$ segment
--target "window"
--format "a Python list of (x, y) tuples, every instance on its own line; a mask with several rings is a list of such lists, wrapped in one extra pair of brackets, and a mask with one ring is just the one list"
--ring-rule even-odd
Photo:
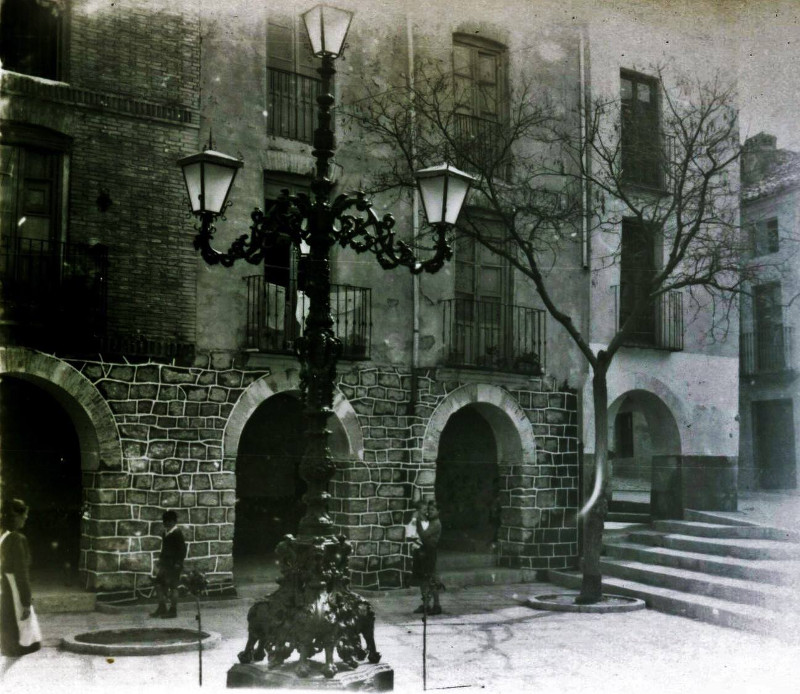
[[(263, 275), (247, 276), (248, 308), (246, 335), (248, 347), (264, 351), (283, 353), (292, 350), (295, 339), (303, 333), (310, 306), (305, 292), (307, 272), (308, 249), (303, 243), (299, 249), (287, 238), (278, 240), (265, 250)], [(333, 284), (330, 289), (330, 303), (335, 335), (342, 341), (342, 358), (359, 359), (368, 358), (372, 320), (370, 288)], [(288, 189), (292, 193), (308, 192), (310, 178), (301, 175), (265, 172), (265, 209), (270, 210), (283, 189)]]
[(754, 223), (751, 227), (751, 241), (754, 256), (762, 256), (779, 251), (779, 230), (777, 218), (771, 218)]
[[(620, 288), (619, 327), (621, 327), (633, 312), (635, 306), (642, 294), (649, 294), (652, 280), (655, 273), (655, 244), (654, 233), (650, 227), (635, 220), (623, 220), (622, 228), (620, 268)], [(633, 343), (653, 344), (655, 336), (655, 313), (649, 308), (645, 308), (634, 321), (633, 330), (629, 335)]]
[(61, 173), (62, 153), (33, 146), (25, 146), (3, 143), (0, 147), (0, 244), (5, 258), (45, 254), (51, 250), (54, 242), (60, 240)]
[(64, 15), (66, 0), (2, 0), (0, 7), (0, 60), (5, 70), (56, 80), (62, 78), (61, 72), (62, 54), (64, 43)]
[(320, 83), (314, 59), (305, 29), (293, 19), (274, 18), (269, 21), (267, 29), (267, 126), (269, 135), (312, 143), (315, 125), (316, 99), (320, 92)]
[(756, 367), (758, 371), (771, 371), (783, 369), (786, 365), (785, 338), (785, 331), (783, 323), (782, 291), (781, 282), (772, 282), (754, 287), (754, 312), (756, 356)]
[(508, 301), (510, 290), (510, 270), (508, 262), (469, 236), (459, 236), (456, 241), (455, 258), (455, 302), (454, 311), (457, 352), (457, 358), (465, 364), (489, 367), (497, 366), (496, 360), (508, 352), (507, 338), (511, 330)]
[[(284, 342), (290, 342), (300, 334), (308, 308), (304, 293), (304, 263), (305, 257), (288, 237), (278, 241), (266, 251), (264, 257), (265, 305), (266, 309), (267, 329), (273, 331)], [(284, 189), (288, 189), (293, 194), (309, 191), (309, 181), (307, 177), (289, 174), (266, 172), (264, 181), (265, 197), (265, 210), (269, 210)]]
[(659, 84), (657, 80), (623, 70), (620, 79), (621, 114), (621, 135), (622, 175), (628, 181), (650, 187), (660, 188), (664, 186), (663, 165), (663, 146), (660, 128), (658, 88)]
[(503, 143), (502, 136), (498, 127), (505, 121), (507, 109), (506, 98), (506, 51), (501, 45), (456, 34), (453, 44), (453, 66), (456, 137), (474, 144), (473, 154), (488, 162), (497, 157)]

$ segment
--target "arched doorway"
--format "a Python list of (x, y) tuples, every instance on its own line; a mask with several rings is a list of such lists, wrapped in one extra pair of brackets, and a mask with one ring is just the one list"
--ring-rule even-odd
[(82, 492), (81, 453), (78, 434), (70, 416), (54, 396), (31, 381), (4, 374), (0, 378), (0, 484), (3, 498), (22, 498), (31, 507), (25, 533), (29, 541), (33, 561), (32, 580), (39, 585), (69, 585), (77, 583), (80, 549)]
[(436, 469), (435, 495), (440, 513), (443, 530), (440, 546), (442, 550), (477, 552), (488, 552), (496, 540), (500, 517), (499, 499), (500, 487), (500, 477), (498, 463), (498, 445), (493, 428), (475, 405), (469, 405), (457, 411), (450, 417), (441, 434)]
[(655, 394), (645, 390), (631, 390), (618, 397), (611, 406), (609, 419), (610, 425), (609, 437), (612, 463), (611, 478), (612, 500), (649, 505), (654, 488), (661, 492), (674, 481), (666, 479), (673, 473), (677, 474), (681, 447), (679, 430), (674, 416), (667, 405)]
[[(282, 391), (267, 398), (255, 409), (242, 430), (236, 460), (237, 499), (233, 549), (234, 565), (237, 581), (263, 580), (265, 573), (277, 575), (274, 553), (276, 547), (286, 534), (297, 534), (299, 523), (306, 509), (302, 499), (308, 485), (300, 478), (299, 467), (305, 447), (303, 408), (298, 391)], [(334, 460), (349, 458), (348, 438), (339, 419), (333, 414), (327, 423), (330, 430), (329, 447)]]
[(245, 426), (240, 441), (237, 458), (237, 502), (234, 541), (234, 560), (244, 557), (257, 557), (271, 554), (275, 547), (285, 534), (296, 533), (298, 524), (304, 510), (302, 499), (306, 486), (300, 477), (298, 469), (303, 451), (303, 427), (302, 404), (293, 393), (280, 393), (268, 399), (257, 408)]

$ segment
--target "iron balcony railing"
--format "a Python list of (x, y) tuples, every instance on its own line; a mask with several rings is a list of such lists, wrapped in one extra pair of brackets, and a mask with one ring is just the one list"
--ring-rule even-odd
[[(674, 351), (683, 351), (684, 324), (682, 294), (678, 291), (671, 291), (660, 295), (651, 301), (651, 306), (635, 319), (632, 331), (626, 336), (624, 344), (628, 346), (646, 347)], [(615, 316), (615, 329), (619, 331), (630, 315), (637, 300), (642, 293), (649, 290), (646, 286), (633, 284), (613, 285)]]
[(443, 339), (445, 364), (455, 367), (478, 368), (536, 375), (543, 374), (546, 366), (546, 313), (538, 309), (466, 298), (455, 298), (443, 301)]
[(3, 324), (18, 326), (25, 336), (37, 334), (46, 338), (47, 346), (70, 348), (104, 334), (106, 322), (106, 280), (108, 272), (108, 250), (106, 246), (56, 242), (47, 240), (18, 237), (0, 243), (0, 304)]
[(321, 80), (296, 73), (270, 68), (267, 79), (267, 131), (269, 135), (312, 143), (315, 125), (316, 101), (321, 89)]
[[(294, 340), (303, 333), (309, 306), (309, 300), (305, 293), (293, 287), (287, 288), (280, 285), (268, 283), (262, 275), (255, 275), (244, 278), (247, 284), (247, 313), (246, 348), (271, 353), (292, 353)], [(334, 334), (342, 341), (343, 349), (342, 358), (356, 360), (369, 359), (372, 324), (371, 307), (371, 289), (347, 285), (331, 285), (331, 311), (334, 321)]]
[(666, 190), (675, 160), (675, 136), (649, 131), (635, 131), (631, 134), (626, 133), (624, 128), (621, 146), (621, 155), (622, 173), (624, 180), (632, 184), (660, 190)]
[[(474, 170), (475, 166), (470, 164), (470, 160), (477, 163), (478, 172), (485, 173), (489, 166), (495, 165), (497, 175), (502, 178), (507, 178), (510, 172), (510, 155), (504, 151), (506, 145), (502, 122), (487, 119), (467, 114), (455, 114), (454, 123), (454, 139), (458, 146), (456, 165), (467, 170)], [(470, 152), (469, 158), (462, 153), (466, 151)]]
[(741, 374), (745, 376), (783, 372), (794, 368), (793, 357), (793, 328), (782, 324), (775, 324), (741, 334), (740, 351), (740, 364)]

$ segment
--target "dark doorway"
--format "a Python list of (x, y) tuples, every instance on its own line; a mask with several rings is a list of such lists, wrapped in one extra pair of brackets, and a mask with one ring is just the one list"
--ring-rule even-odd
[(796, 476), (795, 441), (793, 403), (789, 398), (780, 400), (761, 401), (753, 403), (753, 418), (756, 467), (759, 476), (760, 484), (763, 489), (793, 489), (797, 487)]
[(32, 580), (40, 584), (70, 584), (76, 581), (79, 562), (82, 491), (80, 448), (78, 438), (70, 417), (56, 399), (43, 389), (25, 380), (4, 375), (0, 379), (0, 477), (3, 498), (21, 498), (30, 506), (30, 514), (24, 532), (28, 539), (33, 560)]
[(499, 524), (499, 476), (495, 435), (490, 425), (479, 412), (468, 406), (453, 414), (446, 424), (440, 439), (435, 490), (443, 529), (440, 547), (445, 550), (472, 551), (480, 552), (489, 550), (496, 537)]
[(634, 404), (626, 400), (622, 404), (614, 420), (614, 432), (612, 446), (610, 453), (612, 467), (611, 472), (612, 491), (629, 492), (649, 492), (651, 488), (653, 445), (647, 419), (642, 411), (636, 408)]
[(304, 445), (302, 404), (296, 396), (283, 393), (271, 397), (258, 407), (244, 428), (238, 449), (237, 462), (237, 499), (234, 545), (234, 559), (246, 557), (265, 557), (271, 554), (284, 535), (297, 533), (299, 521), (305, 509), (301, 499), (307, 487), (298, 474)]

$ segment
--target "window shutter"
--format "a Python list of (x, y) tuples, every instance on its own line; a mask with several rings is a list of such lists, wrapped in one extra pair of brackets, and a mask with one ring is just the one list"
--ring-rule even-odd
[(283, 70), (288, 72), (292, 72), (294, 67), (293, 52), (293, 26), (291, 20), (279, 20), (275, 19), (268, 22), (267, 33), (267, 43), (268, 67)]

